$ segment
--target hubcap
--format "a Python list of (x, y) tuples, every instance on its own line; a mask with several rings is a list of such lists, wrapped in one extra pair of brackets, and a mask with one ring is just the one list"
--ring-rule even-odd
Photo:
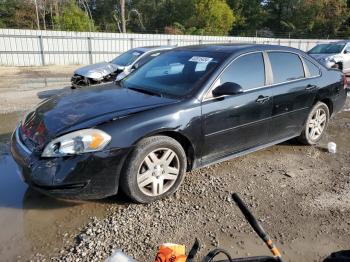
[(141, 164), (138, 171), (137, 179), (137, 183), (140, 190), (145, 194), (149, 196), (158, 196), (163, 194), (169, 190), (175, 183), (178, 177), (180, 170), (180, 164), (179, 159), (176, 153), (172, 150), (168, 148), (160, 148), (149, 153), (145, 158)]
[(321, 109), (317, 109), (316, 111), (309, 122), (308, 127), (308, 132), (310, 139), (315, 140), (317, 140), (322, 134), (325, 128), (327, 120), (327, 115), (325, 111), (326, 110), (319, 108)]

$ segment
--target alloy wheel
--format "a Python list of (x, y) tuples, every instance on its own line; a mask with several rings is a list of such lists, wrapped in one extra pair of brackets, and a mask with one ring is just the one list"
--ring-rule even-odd
[(325, 110), (321, 108), (320, 108), (316, 110), (316, 111), (312, 116), (308, 124), (308, 134), (310, 138), (310, 139), (315, 140), (319, 139), (323, 132), (326, 126), (327, 122), (327, 114)]
[(153, 151), (146, 156), (142, 162), (138, 170), (137, 181), (138, 186), (141, 191), (145, 194), (152, 197), (161, 195), (168, 191), (175, 183), (179, 175), (180, 171), (180, 162), (178, 157), (176, 153), (172, 150), (168, 148), (160, 148)]

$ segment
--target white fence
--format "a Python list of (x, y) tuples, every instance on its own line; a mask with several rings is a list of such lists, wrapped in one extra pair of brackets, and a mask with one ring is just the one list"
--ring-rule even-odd
[(310, 49), (318, 43), (334, 41), (334, 40), (291, 39), (269, 38), (243, 37), (229, 37), (207, 36), (183, 35), (139, 34), (126, 34), (112, 33), (49, 31), (7, 29), (0, 29), (0, 65), (9, 66), (30, 66), (53, 65), (89, 64), (105, 60), (110, 60), (121, 53), (126, 51), (131, 48), (143, 46), (170, 45), (176, 45), (180, 46), (187, 45), (205, 44), (220, 43), (243, 43), (274, 44), (294, 47), (305, 51)]

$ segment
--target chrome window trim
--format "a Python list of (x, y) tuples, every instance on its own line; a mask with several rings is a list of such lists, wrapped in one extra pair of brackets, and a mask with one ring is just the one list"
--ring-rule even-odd
[[(322, 76), (322, 72), (321, 68), (309, 59), (303, 56), (300, 57), (304, 60), (306, 60), (311, 63), (318, 68), (319, 72), (319, 75), (315, 76), (311, 77), (313, 76), (307, 77), (310, 78), (314, 78)], [(305, 63), (304, 66), (308, 69), (309, 69)], [(309, 72), (310, 74), (310, 71)]]
[[(322, 76), (322, 70), (316, 65), (319, 69), (319, 74), (320, 75), (311, 77), (306, 77), (305, 67), (303, 59), (307, 59), (309, 61), (314, 64), (314, 63), (310, 61), (311, 60), (304, 57), (304, 56), (296, 52), (284, 50), (265, 50), (263, 51), (255, 51), (242, 54), (233, 59), (220, 73), (211, 84), (208, 90), (205, 94), (203, 100), (202, 98), (202, 102), (204, 102), (225, 97), (227, 97), (227, 95), (215, 97), (208, 97), (208, 94), (213, 91), (214, 87), (214, 85), (216, 82), (221, 76), (226, 69), (235, 61), (239, 58), (245, 55), (262, 52), (264, 56), (264, 63), (266, 66), (265, 55), (266, 53), (267, 57), (269, 52), (278, 52), (291, 53), (299, 56), (300, 59), (303, 65), (304, 73), (305, 74), (304, 78), (297, 79), (278, 83), (274, 83), (266, 85), (259, 87), (248, 89), (243, 91), (243, 93), (249, 92), (265, 88), (273, 87), (279, 85), (305, 80), (317, 78)], [(271, 66), (270, 64), (271, 72), (272, 70)], [(267, 72), (265, 72), (265, 76), (266, 74)], [(265, 78), (267, 78), (266, 75)], [(267, 79), (264, 80), (267, 81)], [(266, 71), (266, 67), (265, 70)]]

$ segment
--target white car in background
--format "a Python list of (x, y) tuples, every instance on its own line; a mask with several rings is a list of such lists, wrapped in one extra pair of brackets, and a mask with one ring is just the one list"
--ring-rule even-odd
[(152, 46), (150, 47), (141, 47), (132, 49), (120, 55), (111, 61), (109, 62), (104, 62), (93, 64), (86, 66), (80, 68), (75, 71), (73, 77), (71, 78), (72, 88), (76, 88), (81, 87), (94, 85), (109, 82), (111, 82), (115, 80), (119, 81), (128, 75), (134, 70), (140, 67), (150, 61), (155, 57), (165, 52), (174, 48), (176, 46)]
[(316, 45), (315, 47), (308, 51), (308, 54), (313, 57), (319, 62), (324, 65), (328, 68), (336, 68), (346, 73), (350, 73), (350, 41), (341, 41), (337, 42)]

